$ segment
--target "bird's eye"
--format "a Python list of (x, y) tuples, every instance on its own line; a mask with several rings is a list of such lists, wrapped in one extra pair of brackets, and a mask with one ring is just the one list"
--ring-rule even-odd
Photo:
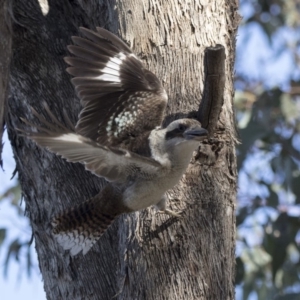
[(181, 124), (179, 126), (179, 130), (181, 131), (185, 131), (186, 127), (185, 125)]

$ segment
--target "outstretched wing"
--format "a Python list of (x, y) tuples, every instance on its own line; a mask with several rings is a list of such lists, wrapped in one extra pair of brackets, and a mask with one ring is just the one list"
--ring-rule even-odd
[(25, 132), (26, 135), (40, 146), (45, 147), (54, 153), (73, 163), (79, 162), (84, 164), (85, 168), (100, 177), (103, 177), (109, 181), (119, 183), (124, 183), (137, 177), (149, 179), (160, 171), (161, 165), (153, 159), (140, 156), (126, 150), (110, 147), (103, 146), (66, 128), (51, 114), (48, 107), (45, 107), (52, 119), (52, 123), (46, 121), (34, 111), (35, 114), (40, 120), (44, 124), (49, 128), (37, 127), (40, 132)]
[(83, 28), (79, 28), (84, 37), (72, 37), (74, 45), (68, 46), (69, 51), (76, 57), (66, 57), (65, 61), (72, 67), (66, 69), (71, 75), (76, 76), (72, 80), (81, 99), (83, 107), (76, 128), (77, 133), (105, 145), (119, 146), (123, 147), (131, 143), (131, 140), (161, 125), (162, 120), (167, 101), (167, 95), (160, 82), (154, 74), (145, 68), (139, 59), (133, 54), (128, 46), (117, 37), (103, 28), (97, 28), (97, 32)]

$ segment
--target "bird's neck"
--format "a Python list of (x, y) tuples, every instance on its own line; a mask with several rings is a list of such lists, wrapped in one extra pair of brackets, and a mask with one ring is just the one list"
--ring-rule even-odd
[(165, 133), (161, 130), (152, 130), (152, 131), (149, 136), (149, 142), (151, 153), (151, 157), (155, 160), (157, 161), (164, 166), (164, 167), (169, 168), (171, 167), (171, 163), (170, 159), (169, 154), (167, 151), (163, 142)]
[(151, 157), (157, 161), (167, 168), (171, 168), (175, 170), (178, 169), (186, 169), (191, 159), (194, 150), (197, 148), (198, 142), (194, 141), (183, 141), (179, 143), (169, 144), (164, 142), (164, 137), (165, 133), (162, 131), (152, 131), (149, 138), (149, 142), (151, 151)]
[(172, 162), (172, 167), (175, 169), (186, 169), (192, 157), (194, 151), (196, 150), (198, 143), (193, 142), (189, 141), (190, 142), (183, 142), (179, 144), (178, 144), (167, 151), (169, 153), (169, 157)]

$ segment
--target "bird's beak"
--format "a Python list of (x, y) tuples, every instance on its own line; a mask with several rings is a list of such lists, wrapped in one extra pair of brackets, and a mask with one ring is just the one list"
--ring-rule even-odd
[(185, 131), (184, 134), (183, 134), (186, 139), (191, 140), (201, 141), (205, 139), (207, 137), (208, 133), (206, 129), (202, 128), (193, 128)]

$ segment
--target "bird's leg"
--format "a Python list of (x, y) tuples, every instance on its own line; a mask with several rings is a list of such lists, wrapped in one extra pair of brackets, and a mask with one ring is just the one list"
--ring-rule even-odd
[(181, 217), (180, 213), (177, 213), (171, 210), (166, 208), (166, 196), (164, 195), (159, 202), (155, 205), (158, 210), (157, 214), (158, 213), (164, 213), (178, 218), (182, 218)]

